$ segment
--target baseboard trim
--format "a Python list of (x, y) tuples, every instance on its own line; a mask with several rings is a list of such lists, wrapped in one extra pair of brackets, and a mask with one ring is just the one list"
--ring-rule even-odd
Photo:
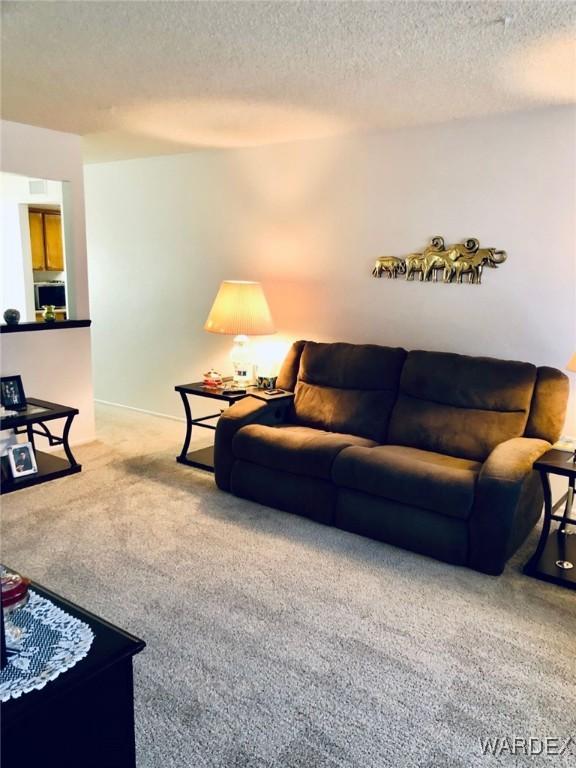
[(135, 407), (124, 404), (104, 400), (95, 398), (95, 402), (104, 405), (120, 408), (161, 418), (179, 422), (185, 422), (184, 418), (140, 408)]

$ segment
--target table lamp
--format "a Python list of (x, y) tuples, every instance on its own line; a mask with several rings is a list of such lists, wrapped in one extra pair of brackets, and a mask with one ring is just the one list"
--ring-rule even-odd
[(238, 387), (244, 387), (253, 382), (253, 366), (248, 336), (276, 333), (267, 301), (260, 283), (248, 281), (222, 281), (204, 327), (205, 331), (235, 336), (231, 355), (234, 371), (234, 384)]

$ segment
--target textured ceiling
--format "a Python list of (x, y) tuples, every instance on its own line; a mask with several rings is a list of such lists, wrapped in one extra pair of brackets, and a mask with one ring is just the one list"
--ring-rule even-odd
[(194, 147), (248, 146), (298, 139), (367, 132), (576, 101), (575, 3), (569, 2), (519, 0), (502, 2), (424, 2), (408, 0), (301, 2), (217, 2), (26, 2), (2, 2), (2, 110), (4, 118), (84, 135), (87, 160), (102, 160), (186, 151)]

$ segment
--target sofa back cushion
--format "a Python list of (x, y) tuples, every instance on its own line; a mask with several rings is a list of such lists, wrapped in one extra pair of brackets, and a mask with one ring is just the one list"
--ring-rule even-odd
[(380, 442), (385, 442), (391, 413), (397, 394), (400, 376), (406, 353), (404, 349), (370, 345), (356, 345), (344, 343), (324, 343), (306, 342), (302, 349), (296, 385), (292, 419), (297, 423), (330, 431), (357, 435)]
[(281, 389), (293, 392), (295, 391), (302, 352), (306, 343), (303, 339), (293, 343), (284, 360), (278, 374), (276, 386)]
[(497, 444), (513, 437), (522, 436), (526, 428), (537, 374), (536, 366), (526, 363), (435, 352), (409, 351), (402, 373), (398, 398), (392, 414), (388, 438), (389, 443), (405, 445), (483, 462)]

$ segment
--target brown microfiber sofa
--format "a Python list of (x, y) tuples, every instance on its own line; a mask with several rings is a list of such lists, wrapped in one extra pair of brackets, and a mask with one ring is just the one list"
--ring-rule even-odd
[(215, 442), (215, 476), (218, 487), (236, 495), (453, 563), (497, 575), (540, 517), (542, 502), (540, 482), (531, 465), (557, 440), (563, 423), (568, 395), (568, 378), (556, 369), (512, 361), (370, 345), (332, 344), (298, 341), (292, 347), (278, 377), (278, 386), (295, 393), (293, 400), (268, 402), (249, 396), (226, 411), (218, 423)]

